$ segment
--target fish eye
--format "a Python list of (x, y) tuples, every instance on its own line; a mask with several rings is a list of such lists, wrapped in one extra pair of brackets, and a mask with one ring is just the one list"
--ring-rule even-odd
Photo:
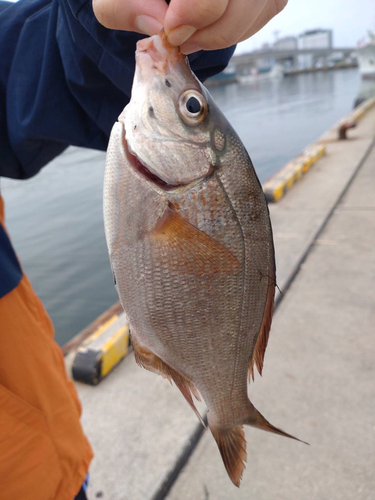
[(206, 117), (208, 112), (208, 108), (207, 103), (203, 95), (197, 91), (193, 90), (187, 90), (180, 95), (178, 106), (178, 110), (181, 117), (187, 124), (192, 125), (197, 125), (201, 123)]
[(200, 102), (196, 97), (192, 96), (193, 97), (190, 97), (186, 103), (186, 109), (187, 109), (189, 113), (195, 114), (200, 112), (202, 107)]

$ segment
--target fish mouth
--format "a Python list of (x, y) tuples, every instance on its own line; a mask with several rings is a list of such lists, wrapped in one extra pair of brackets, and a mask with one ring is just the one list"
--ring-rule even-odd
[(208, 179), (214, 174), (215, 167), (211, 164), (206, 175), (200, 177), (184, 183), (183, 182), (179, 183), (168, 182), (168, 180), (163, 179), (156, 174), (152, 169), (143, 163), (140, 159), (130, 148), (126, 139), (125, 130), (123, 127), (123, 145), (127, 159), (132, 168), (143, 178), (164, 191), (171, 191), (184, 189), (190, 189), (196, 185)]
[(168, 43), (168, 41), (163, 29), (158, 35), (143, 39), (137, 42), (136, 57), (137, 67), (141, 68), (142, 75), (144, 78), (155, 71), (160, 74), (165, 75), (171, 72), (174, 67), (182, 60), (186, 57), (180, 52), (179, 48), (173, 46)]

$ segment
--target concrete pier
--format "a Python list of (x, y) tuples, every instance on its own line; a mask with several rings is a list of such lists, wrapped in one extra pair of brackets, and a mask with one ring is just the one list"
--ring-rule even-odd
[[(256, 377), (249, 390), (254, 405), (275, 425), (309, 442), (310, 446), (250, 428), (246, 429), (248, 464), (239, 491), (228, 479), (217, 448), (208, 430), (200, 438), (198, 421), (177, 389), (161, 378), (137, 367), (132, 356), (128, 356), (98, 387), (76, 384), (83, 406), (83, 426), (94, 448), (95, 456), (90, 473), (89, 497), (113, 500), (169, 500), (287, 499), (310, 500), (331, 499), (372, 500), (375, 489), (375, 364), (375, 250), (375, 112), (373, 108), (350, 133), (347, 141), (337, 141), (337, 131), (330, 132), (320, 139), (326, 145), (327, 153), (304, 179), (276, 205), (270, 207), (275, 239), (278, 284), (284, 294), (278, 301), (265, 360), (264, 378)], [(180, 467), (189, 454), (189, 459), (180, 472)]]

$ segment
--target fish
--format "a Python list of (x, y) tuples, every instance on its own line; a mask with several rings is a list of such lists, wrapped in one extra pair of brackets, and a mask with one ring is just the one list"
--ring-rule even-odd
[(240, 139), (205, 88), (191, 71), (188, 60), (177, 47), (170, 46), (164, 32), (137, 42), (135, 72), (130, 101), (113, 126), (107, 151), (104, 184), (104, 217), (106, 238), (115, 285), (129, 322), (135, 359), (139, 365), (174, 382), (199, 419), (203, 422), (193, 400), (203, 398), (207, 408), (208, 426), (218, 446), (224, 465), (233, 484), (239, 487), (247, 456), (243, 426), (248, 425), (294, 439), (298, 439), (271, 425), (253, 405), (248, 396), (248, 379), (254, 378), (254, 367), (261, 375), (272, 319), (276, 279), (273, 237), (267, 202), (249, 156)]

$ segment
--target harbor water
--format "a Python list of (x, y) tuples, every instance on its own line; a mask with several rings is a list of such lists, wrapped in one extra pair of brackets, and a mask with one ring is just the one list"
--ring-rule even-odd
[[(35, 177), (26, 181), (1, 179), (1, 192), (5, 200), (7, 226), (24, 270), (31, 280), (37, 293), (44, 303), (55, 325), (57, 342), (62, 345), (115, 302), (117, 298), (112, 279), (104, 236), (102, 209), (102, 189), (105, 155), (94, 151), (69, 148), (66, 152), (47, 166)], [(260, 180), (265, 181), (305, 147), (352, 109), (354, 101), (361, 91), (358, 69), (347, 69), (334, 71), (303, 74), (272, 80), (265, 80), (244, 85), (233, 84), (211, 88), (210, 92), (243, 141), (252, 159)]]

